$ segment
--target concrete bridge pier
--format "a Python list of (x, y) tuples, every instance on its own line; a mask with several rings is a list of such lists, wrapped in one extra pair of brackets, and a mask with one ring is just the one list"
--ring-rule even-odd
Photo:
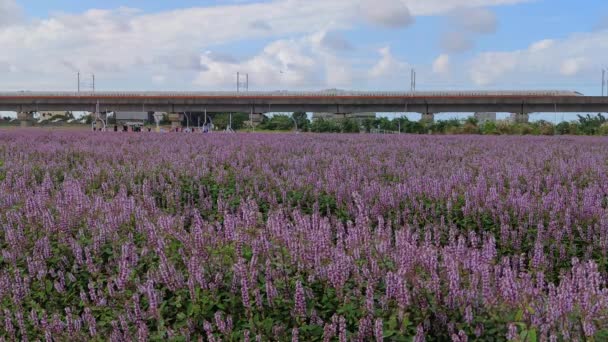
[(511, 116), (511, 120), (515, 123), (528, 123), (529, 121), (529, 113), (512, 113)]
[(171, 123), (171, 128), (174, 129), (182, 126), (183, 116), (183, 114), (177, 113), (168, 113), (168, 118)]
[(101, 131), (104, 127), (104, 123), (107, 122), (107, 114), (106, 112), (102, 112), (97, 115), (93, 114), (95, 115), (95, 126), (97, 130)]
[(259, 125), (262, 122), (264, 115), (263, 113), (254, 113), (250, 114), (250, 120), (248, 120), (248, 125), (255, 127)]
[(422, 113), (421, 116), (420, 122), (430, 122), (430, 123), (434, 122), (434, 117), (435, 113)]
[(18, 112), (17, 115), (17, 117), (20, 122), (20, 126), (23, 127), (27, 127), (31, 126), (33, 121), (34, 121), (33, 113), (31, 112)]
[(312, 118), (313, 120), (317, 119), (330, 120), (338, 120), (345, 119), (349, 114), (344, 113), (324, 112), (314, 112)]

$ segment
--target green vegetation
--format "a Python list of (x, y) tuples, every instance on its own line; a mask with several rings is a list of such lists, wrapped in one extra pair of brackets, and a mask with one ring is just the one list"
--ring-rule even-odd
[[(600, 113), (596, 115), (579, 115), (577, 120), (569, 122), (561, 122), (556, 125), (545, 120), (527, 123), (516, 123), (505, 121), (488, 122), (481, 123), (476, 119), (472, 117), (463, 120), (453, 119), (430, 122), (411, 121), (406, 117), (391, 119), (386, 117), (370, 118), (361, 120), (349, 119), (334, 120), (330, 119), (318, 119), (310, 121), (305, 112), (294, 112), (291, 116), (283, 114), (275, 115), (271, 117), (263, 116), (262, 122), (256, 127), (256, 131), (290, 132), (296, 129), (303, 132), (328, 133), (369, 133), (381, 131), (385, 132), (415, 134), (470, 134), (493, 135), (599, 135), (604, 136), (608, 135), (608, 118)], [(232, 130), (238, 130), (249, 129), (249, 113), (232, 113)], [(225, 130), (230, 122), (230, 113), (218, 113), (213, 116), (213, 123), (216, 130)], [(11, 121), (10, 117), (0, 118), (0, 126), (19, 125), (19, 121)], [(166, 114), (160, 124), (163, 125), (171, 124)], [(85, 115), (85, 123), (90, 125), (92, 121), (91, 115)], [(115, 123), (111, 119), (110, 124)]]
[(333, 120), (329, 119), (317, 119), (310, 122), (306, 117), (305, 113), (297, 112), (290, 117), (286, 115), (276, 115), (270, 118), (265, 116), (258, 129), (269, 131), (287, 131), (295, 129), (294, 120), (298, 123), (298, 130), (319, 133), (355, 133), (364, 132), (368, 133), (377, 131), (414, 134), (470, 134), (493, 135), (608, 135), (608, 119), (601, 114), (594, 115), (578, 116), (578, 120), (570, 122), (562, 122), (556, 125), (545, 120), (527, 123), (517, 123), (505, 121), (489, 121), (482, 123), (472, 117), (463, 120), (453, 119), (428, 122), (412, 121), (405, 117), (390, 119), (386, 117), (370, 118), (359, 121), (352, 119)]

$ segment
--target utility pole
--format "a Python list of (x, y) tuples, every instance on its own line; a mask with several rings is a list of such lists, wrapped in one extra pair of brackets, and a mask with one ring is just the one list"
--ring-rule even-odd
[(410, 86), (411, 88), (411, 92), (415, 92), (416, 90), (416, 73), (415, 69), (412, 68), (411, 71), (411, 82)]
[(80, 93), (80, 73), (78, 70), (77, 77), (77, 92)]
[(398, 117), (398, 133), (401, 134), (401, 117)]
[(253, 116), (253, 106), (250, 110), (250, 116), (249, 114), (251, 129), (252, 133), (254, 131)]
[(95, 74), (92, 74), (92, 91), (95, 92)]
[(600, 96), (604, 96), (604, 91), (606, 84), (606, 70), (604, 67), (602, 70), (602, 95)]
[(237, 79), (236, 83), (237, 87), (237, 93), (240, 92), (241, 87), (243, 87), (244, 88), (247, 93), (248, 91), (249, 79), (248, 74), (249, 73), (245, 74), (245, 82), (241, 82), (240, 79), (240, 72), (237, 72)]

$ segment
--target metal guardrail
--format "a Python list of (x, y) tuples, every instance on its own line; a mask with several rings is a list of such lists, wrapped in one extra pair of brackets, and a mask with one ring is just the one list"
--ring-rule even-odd
[(329, 90), (327, 91), (252, 91), (246, 92), (224, 91), (194, 92), (83, 92), (58, 92), (34, 91), (0, 92), (0, 97), (103, 97), (332, 97), (336, 96), (387, 97), (456, 97), (479, 96), (483, 97), (500, 96), (546, 96), (550, 97), (555, 96), (582, 96), (580, 92), (572, 91), (550, 90), (516, 91), (422, 91), (408, 92), (386, 91), (338, 91)]
[(370, 133), (373, 134), (400, 134), (400, 132), (396, 131), (387, 130), (383, 129), (370, 129)]

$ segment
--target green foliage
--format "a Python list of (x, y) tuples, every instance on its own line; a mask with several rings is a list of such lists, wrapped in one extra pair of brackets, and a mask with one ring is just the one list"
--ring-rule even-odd
[(322, 133), (339, 133), (341, 132), (341, 128), (339, 124), (334, 120), (317, 119), (312, 122), (312, 123), (310, 127), (311, 132)]
[(275, 115), (270, 118), (268, 118), (262, 122), (259, 126), (260, 129), (273, 130), (284, 130), (282, 131), (290, 130), (294, 128), (294, 122), (290, 116), (284, 115)]
[(234, 131), (245, 127), (245, 122), (249, 120), (249, 114), (245, 113), (219, 113), (213, 116), (213, 124), (217, 129), (221, 130), (225, 130), (230, 124), (230, 117), (232, 114), (232, 122), (231, 127)]
[(486, 121), (481, 127), (481, 133), (485, 135), (491, 135), (498, 134), (498, 128), (496, 122), (492, 121)]
[(298, 129), (301, 131), (307, 131), (309, 130), (310, 122), (308, 119), (307, 113), (305, 112), (294, 112), (293, 114), (292, 112), (292, 117), (295, 121), (297, 124)]
[(570, 133), (570, 123), (564, 121), (557, 124), (555, 128), (556, 133), (560, 135), (565, 135)]
[[(608, 120), (602, 114), (594, 115), (579, 116), (579, 120), (575, 122), (562, 122), (556, 125), (550, 122), (542, 120), (537, 122), (523, 123), (517, 123), (505, 121), (487, 121), (482, 124), (474, 117), (470, 117), (464, 120), (453, 119), (430, 122), (411, 121), (406, 117), (400, 117), (393, 119), (386, 117), (366, 118), (358, 122), (352, 119), (347, 118), (343, 120), (317, 119), (311, 123), (304, 112), (296, 112), (291, 115), (298, 123), (298, 129), (302, 131), (308, 131), (320, 133), (354, 133), (362, 131), (367, 133), (377, 129), (385, 131), (413, 134), (472, 134), (495, 135), (579, 135), (608, 135)], [(289, 130), (293, 128), (293, 120), (284, 115), (276, 115), (271, 118), (265, 117), (259, 128), (269, 130)]]
[(358, 124), (355, 120), (349, 119), (347, 118), (341, 122), (342, 130), (343, 133), (358, 133), (360, 132), (360, 128)]
[(578, 115), (579, 127), (582, 134), (587, 135), (596, 135), (600, 132), (600, 128), (603, 124), (607, 123), (607, 119), (600, 113), (598, 113), (597, 116), (592, 116), (588, 113), (586, 116)]

